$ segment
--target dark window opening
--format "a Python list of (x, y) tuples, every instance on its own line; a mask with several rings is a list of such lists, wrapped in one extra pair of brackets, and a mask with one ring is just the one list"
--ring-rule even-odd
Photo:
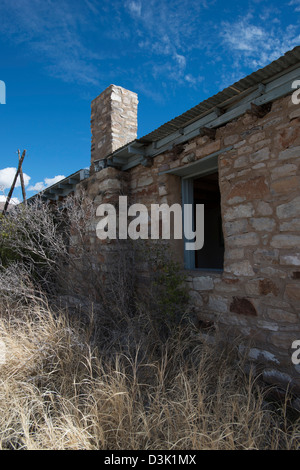
[(204, 204), (204, 245), (202, 249), (195, 252), (195, 268), (202, 269), (223, 269), (224, 259), (224, 241), (222, 228), (221, 207), (221, 198), (218, 180), (218, 172), (214, 172), (214, 173), (194, 179), (193, 184), (193, 188), (194, 204)]

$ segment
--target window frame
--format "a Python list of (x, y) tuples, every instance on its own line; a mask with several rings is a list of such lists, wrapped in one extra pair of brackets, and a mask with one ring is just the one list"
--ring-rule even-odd
[[(184, 229), (185, 211), (185, 204), (194, 204), (194, 180), (200, 177), (208, 175), (219, 171), (218, 158), (219, 153), (217, 153), (197, 162), (197, 166), (195, 165), (190, 173), (181, 177), (182, 206), (183, 206), (183, 227)], [(184, 268), (188, 270), (204, 271), (223, 272), (223, 269), (205, 268), (196, 268), (195, 251), (185, 250), (185, 244), (187, 241), (184, 234)], [(186, 220), (195, 228), (194, 211), (192, 211), (192, 220), (190, 220), (189, 213), (186, 214)]]
[[(182, 221), (184, 229), (184, 204), (194, 204), (193, 187), (193, 180), (199, 177), (215, 172), (219, 172), (219, 168), (218, 159), (219, 155), (226, 153), (235, 147), (231, 145), (200, 159), (188, 164), (172, 169), (160, 172), (159, 175), (170, 174), (177, 176), (181, 178), (181, 186), (182, 208), (183, 206), (182, 215), (183, 219)], [(223, 273), (224, 269), (206, 268), (195, 268), (195, 255), (193, 251), (185, 250), (185, 244), (186, 240), (183, 233), (184, 242), (183, 246), (184, 252), (184, 268), (188, 270), (203, 271), (212, 271), (218, 273)], [(192, 219), (193, 227), (194, 225), (194, 220)]]

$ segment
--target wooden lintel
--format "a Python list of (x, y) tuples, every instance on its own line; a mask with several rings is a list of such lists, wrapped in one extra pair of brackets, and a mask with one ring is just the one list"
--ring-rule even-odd
[(201, 137), (207, 136), (208, 137), (214, 140), (216, 136), (216, 129), (211, 128), (207, 127), (203, 127), (201, 128), (199, 133)]

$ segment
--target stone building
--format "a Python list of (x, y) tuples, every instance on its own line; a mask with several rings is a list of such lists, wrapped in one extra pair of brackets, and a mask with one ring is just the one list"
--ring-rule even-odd
[[(292, 362), (293, 342), (300, 339), (300, 109), (297, 89), (300, 84), (300, 48), (296, 47), (274, 62), (241, 80), (141, 138), (137, 138), (137, 95), (113, 84), (93, 101), (91, 107), (91, 121), (92, 139), (90, 176), (77, 186), (85, 188), (97, 207), (101, 202), (117, 204), (120, 195), (127, 195), (129, 204), (140, 203), (148, 207), (152, 204), (204, 204), (204, 247), (199, 251), (186, 250), (185, 240), (170, 240), (173, 257), (180, 261), (185, 270), (192, 301), (199, 314), (200, 319), (227, 331), (232, 331), (251, 341), (250, 359), (262, 367), (264, 381), (285, 386), (289, 383), (300, 389), (300, 367)], [(90, 237), (92, 247), (100, 243), (94, 229)], [(109, 262), (109, 245), (103, 262)]]

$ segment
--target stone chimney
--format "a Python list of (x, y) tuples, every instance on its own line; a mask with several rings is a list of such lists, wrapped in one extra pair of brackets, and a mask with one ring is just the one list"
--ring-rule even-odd
[(118, 86), (110, 85), (107, 89), (102, 92), (99, 96), (92, 101), (91, 108), (91, 129), (92, 135), (91, 158), (91, 173), (94, 173), (94, 162), (98, 160), (103, 159), (119, 148), (129, 143), (137, 138), (137, 111), (138, 99), (137, 94)]

